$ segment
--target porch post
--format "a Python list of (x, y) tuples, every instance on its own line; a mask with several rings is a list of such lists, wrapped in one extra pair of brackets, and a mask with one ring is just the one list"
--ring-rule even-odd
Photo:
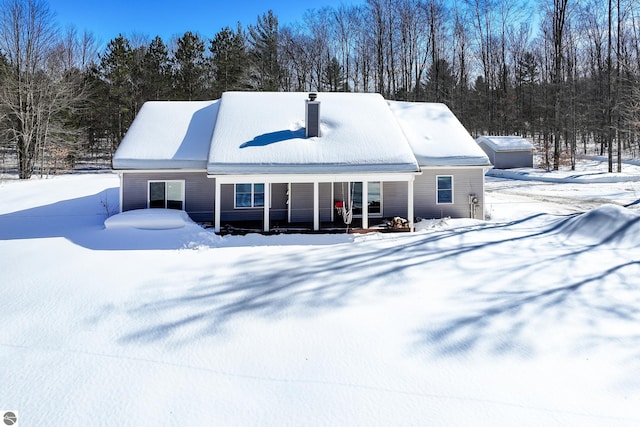
[(319, 182), (314, 180), (313, 185), (313, 227), (314, 231), (318, 231), (320, 229), (319, 200)]
[(412, 175), (407, 183), (408, 185), (407, 214), (408, 218), (407, 218), (409, 226), (410, 231), (414, 231), (414, 184), (415, 176)]
[(362, 181), (362, 229), (369, 229), (368, 216), (368, 181)]
[(331, 219), (330, 217), (332, 224), (335, 220), (335, 210), (336, 212), (335, 205), (335, 193), (334, 182), (332, 182), (330, 183), (331, 187)]
[(287, 223), (291, 223), (292, 215), (292, 209), (291, 205), (292, 195), (292, 185), (289, 181), (287, 189), (287, 203)]
[(124, 189), (124, 174), (121, 172), (118, 173), (119, 177), (120, 184), (119, 191), (119, 213), (123, 213), (123, 203), (124, 199), (123, 195)]
[(263, 224), (263, 232), (269, 232), (270, 228), (269, 215), (270, 211), (271, 191), (271, 184), (265, 181), (264, 186), (264, 201)]
[(221, 229), (221, 185), (218, 179), (214, 178), (215, 182), (215, 186), (214, 209), (214, 232), (219, 233)]

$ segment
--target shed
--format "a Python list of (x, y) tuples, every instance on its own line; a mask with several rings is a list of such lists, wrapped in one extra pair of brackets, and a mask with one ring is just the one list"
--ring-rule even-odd
[(520, 136), (484, 136), (477, 138), (477, 142), (487, 155), (496, 169), (522, 168), (529, 168), (533, 167), (533, 156), (534, 148), (530, 141)]

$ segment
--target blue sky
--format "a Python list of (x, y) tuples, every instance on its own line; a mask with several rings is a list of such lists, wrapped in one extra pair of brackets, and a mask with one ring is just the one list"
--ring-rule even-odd
[(236, 24), (239, 20), (245, 29), (249, 24), (255, 24), (258, 16), (272, 9), (282, 25), (302, 20), (304, 12), (309, 9), (318, 9), (324, 6), (337, 7), (341, 4), (358, 4), (364, 2), (357, 0), (272, 0), (268, 2), (256, 0), (201, 0), (175, 1), (162, 0), (150, 1), (122, 0), (79, 2), (75, 0), (50, 0), (49, 7), (56, 14), (58, 23), (63, 28), (73, 24), (80, 32), (87, 30), (93, 33), (103, 46), (120, 33), (129, 36), (134, 33), (146, 35), (152, 38), (159, 34), (166, 43), (175, 35), (181, 36), (186, 31), (193, 31), (211, 39), (221, 28), (228, 26), (235, 29)]

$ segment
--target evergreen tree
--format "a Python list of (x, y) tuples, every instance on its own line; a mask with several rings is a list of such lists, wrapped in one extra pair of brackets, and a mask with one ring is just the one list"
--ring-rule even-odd
[(346, 92), (348, 91), (348, 87), (344, 73), (343, 68), (336, 57), (333, 57), (328, 63), (326, 68), (324, 82), (325, 89), (331, 92), (337, 92), (341, 91)]
[(245, 41), (241, 26), (239, 23), (236, 32), (227, 27), (218, 32), (211, 41), (210, 50), (212, 54), (212, 65), (214, 75), (213, 90), (214, 98), (218, 98), (224, 91), (244, 89), (246, 87), (247, 61), (247, 55), (245, 47)]
[(259, 17), (256, 26), (249, 26), (249, 43), (250, 49), (249, 54), (252, 67), (251, 76), (251, 83), (253, 88), (260, 91), (278, 91), (281, 86), (281, 70), (279, 58), (279, 43), (278, 20), (271, 10)]
[(166, 46), (161, 38), (158, 35), (150, 44), (142, 60), (142, 97), (144, 101), (151, 100), (167, 100), (170, 96), (170, 61), (168, 51)]
[(439, 59), (432, 63), (427, 73), (425, 88), (427, 99), (432, 102), (439, 102), (449, 104), (451, 104), (456, 82), (456, 79), (453, 70), (446, 59)]
[(534, 126), (537, 121), (537, 117), (535, 98), (536, 86), (539, 82), (539, 70), (537, 62), (534, 56), (531, 52), (525, 52), (523, 56), (517, 63), (515, 73), (515, 83), (517, 102), (517, 125), (520, 131), (523, 136), (532, 135), (535, 130)]
[(133, 82), (133, 53), (129, 40), (120, 34), (119, 36), (108, 43), (106, 51), (101, 58), (100, 65), (101, 76), (106, 84), (108, 97), (105, 111), (109, 125), (107, 136), (111, 140), (112, 152), (116, 149), (134, 118), (136, 113), (135, 106), (135, 96)]
[(177, 41), (177, 48), (175, 53), (173, 62), (174, 68), (174, 93), (176, 99), (183, 100), (202, 100), (208, 98), (206, 73), (207, 71), (205, 55), (205, 43), (198, 35), (188, 31)]

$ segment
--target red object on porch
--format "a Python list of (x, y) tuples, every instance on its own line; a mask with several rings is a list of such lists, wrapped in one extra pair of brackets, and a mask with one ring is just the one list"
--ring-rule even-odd
[(341, 201), (336, 201), (335, 203), (335, 207), (338, 208), (342, 208), (343, 206), (343, 202)]

